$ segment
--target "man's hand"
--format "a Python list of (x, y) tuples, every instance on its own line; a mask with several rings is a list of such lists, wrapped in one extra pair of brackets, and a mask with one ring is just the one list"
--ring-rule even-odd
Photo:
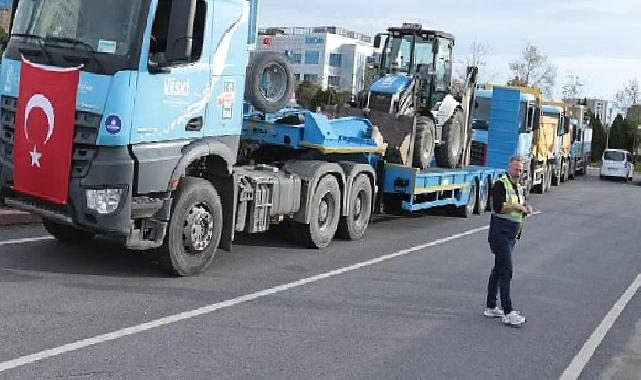
[(525, 216), (528, 216), (532, 214), (533, 212), (533, 211), (532, 207), (528, 205), (529, 206), (518, 205), (518, 207), (517, 209), (522, 212)]

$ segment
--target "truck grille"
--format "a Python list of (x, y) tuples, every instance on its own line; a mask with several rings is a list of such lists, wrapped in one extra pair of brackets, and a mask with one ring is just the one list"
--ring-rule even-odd
[[(86, 176), (91, 162), (96, 154), (96, 144), (102, 116), (98, 114), (90, 113), (77, 110), (75, 120), (74, 139), (72, 157), (71, 174), (71, 178), (81, 178)], [(12, 177), (15, 125), (17, 98), (6, 96), (1, 96), (0, 101), (0, 160), (7, 171), (9, 175), (7, 179), (12, 181)]]

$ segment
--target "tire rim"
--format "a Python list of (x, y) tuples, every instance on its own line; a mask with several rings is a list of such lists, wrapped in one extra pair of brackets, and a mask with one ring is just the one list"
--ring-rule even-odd
[(319, 203), (318, 218), (318, 225), (321, 230), (325, 230), (332, 225), (333, 219), (334, 218), (333, 211), (335, 208), (335, 203), (331, 193), (327, 192), (323, 197)]
[[(455, 138), (456, 143), (451, 145), (450, 144), (450, 148), (452, 155), (456, 157), (458, 154), (460, 149), (461, 131), (461, 127), (457, 120), (454, 119), (454, 121), (451, 125), (451, 131), (456, 131), (454, 132), (458, 135), (456, 139)], [(452, 127), (457, 127), (455, 128)]]
[(276, 102), (283, 98), (286, 95), (288, 78), (287, 73), (284, 67), (277, 63), (271, 63), (270, 65), (266, 66), (262, 73), (260, 85), (259, 87), (261, 95), (269, 102)]
[(470, 193), (467, 208), (468, 213), (473, 213), (476, 202), (476, 184), (474, 181), (473, 183), (470, 187)]
[(202, 203), (193, 206), (188, 212), (184, 221), (183, 240), (183, 244), (187, 252), (191, 254), (198, 254), (205, 250), (212, 241), (214, 228), (213, 217), (209, 209), (206, 204)]
[(364, 193), (365, 193), (362, 189), (358, 194), (354, 202), (352, 210), (353, 215), (353, 219), (356, 225), (359, 226), (362, 224), (361, 218), (362, 218), (363, 207), (364, 199), (363, 201)]

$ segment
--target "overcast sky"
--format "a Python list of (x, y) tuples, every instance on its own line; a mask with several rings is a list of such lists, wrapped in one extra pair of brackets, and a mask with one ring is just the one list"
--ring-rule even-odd
[[(378, 0), (262, 0), (260, 26), (303, 26), (334, 25), (372, 35), (385, 30), (388, 26), (399, 25), (403, 22), (421, 22), (425, 28), (445, 30), (456, 35), (455, 59), (469, 53), (471, 42), (475, 40), (488, 44), (490, 48), (487, 70), (494, 74), (497, 82), (504, 82), (509, 76), (508, 63), (518, 57), (526, 41), (530, 41), (547, 55), (558, 67), (557, 88), (561, 87), (569, 74), (580, 75), (585, 85), (582, 96), (611, 99), (628, 79), (641, 79), (641, 0), (476, 0), (441, 1), (427, 0), (403, 0), (394, 2)], [(395, 8), (402, 3), (406, 9)]]

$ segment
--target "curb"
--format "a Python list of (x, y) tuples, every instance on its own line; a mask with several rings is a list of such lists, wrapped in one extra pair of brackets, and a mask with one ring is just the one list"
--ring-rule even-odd
[(3, 227), (19, 225), (24, 225), (37, 224), (41, 223), (41, 218), (26, 212), (8, 209), (0, 209), (0, 227)]

